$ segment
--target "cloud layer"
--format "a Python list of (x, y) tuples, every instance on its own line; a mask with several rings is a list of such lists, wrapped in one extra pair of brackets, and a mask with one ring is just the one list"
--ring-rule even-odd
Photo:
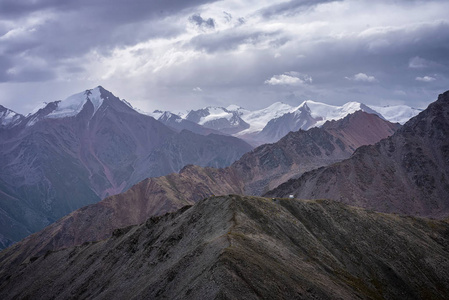
[(176, 110), (234, 103), (251, 109), (262, 107), (279, 100), (294, 104), (309, 99), (335, 104), (351, 101), (360, 101), (372, 104), (389, 104), (402, 103), (422, 107), (436, 98), (437, 94), (449, 89), (449, 22), (446, 15), (449, 5), (448, 1), (368, 1), (364, 0), (320, 1), (293, 0), (289, 1), (214, 1), (200, 0), (146, 1), (91, 0), (69, 1), (44, 0), (28, 1), (3, 0), (0, 5), (0, 103), (25, 114), (40, 102), (59, 99), (84, 89), (101, 85), (143, 110), (164, 109)]

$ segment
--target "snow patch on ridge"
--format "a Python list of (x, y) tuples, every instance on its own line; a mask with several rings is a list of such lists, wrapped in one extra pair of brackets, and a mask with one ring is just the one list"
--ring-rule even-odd
[[(103, 98), (101, 97), (101, 93), (99, 88), (96, 88), (89, 91), (92, 93), (86, 97), (90, 100), (94, 107), (94, 111), (92, 116), (94, 115), (101, 106), (103, 102)], [(85, 92), (88, 94), (89, 94), (87, 91)]]
[(102, 104), (103, 100), (99, 87), (91, 90), (87, 90), (84, 92), (73, 95), (64, 100), (59, 103), (57, 107), (54, 111), (47, 115), (48, 118), (62, 118), (75, 116), (80, 113), (84, 106), (87, 101), (89, 101), (93, 104), (94, 108), (93, 116)]
[(45, 108), (48, 104), (47, 102), (43, 102), (41, 103), (37, 106), (29, 113), (25, 116), (28, 117), (35, 114), (41, 109)]
[(6, 107), (4, 111), (0, 111), (0, 125), (6, 126), (14, 122), (18, 119), (20, 118), (20, 114), (18, 114), (15, 112), (9, 109), (6, 109)]
[(251, 112), (252, 111), (246, 111), (240, 116), (244, 121), (250, 125), (251, 127), (238, 133), (238, 135), (242, 135), (260, 131), (267, 125), (270, 120), (277, 118), (287, 113), (292, 112), (295, 108), (287, 104), (280, 102), (276, 102), (268, 107), (263, 109)]
[(308, 100), (302, 103), (298, 108), (298, 109), (306, 105), (310, 110), (312, 118), (322, 118), (325, 120), (335, 120), (343, 118), (347, 115), (354, 112), (362, 109), (360, 103), (354, 102), (349, 102), (341, 106), (335, 106)]
[(203, 125), (208, 122), (211, 121), (223, 118), (227, 119), (230, 122), (234, 114), (221, 107), (208, 107), (207, 109), (209, 113), (209, 115), (200, 118), (200, 120), (198, 123), (199, 125)]
[(405, 105), (383, 106), (375, 106), (369, 105), (367, 106), (379, 113), (386, 119), (391, 122), (396, 122), (401, 124), (405, 123), (413, 117), (420, 113), (423, 110), (410, 107)]
[(300, 114), (305, 109), (303, 108), (308, 108), (311, 116), (315, 119), (322, 119), (316, 123), (313, 127), (319, 127), (323, 125), (326, 121), (337, 120), (341, 119), (345, 117), (349, 114), (355, 113), (355, 112), (360, 110), (364, 111), (368, 113), (377, 113), (367, 106), (358, 102), (348, 102), (341, 106), (336, 106), (323, 103), (317, 102), (311, 100), (307, 100), (297, 107), (295, 111), (296, 114)]

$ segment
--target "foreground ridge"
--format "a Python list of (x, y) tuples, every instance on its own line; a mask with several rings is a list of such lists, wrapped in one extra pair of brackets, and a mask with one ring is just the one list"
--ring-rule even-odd
[(192, 299), (262, 298), (266, 299), (355, 298), (417, 299), (422, 298), (445, 299), (449, 293), (449, 223), (442, 221), (378, 213), (326, 200), (307, 201), (292, 199), (276, 199), (230, 195), (203, 199), (192, 207), (186, 207), (174, 213), (148, 219), (144, 224), (115, 230), (113, 236), (104, 240), (32, 257), (22, 257), (10, 248), (0, 253), (0, 298), (7, 299), (31, 297), (35, 299), (52, 298), (74, 298), (116, 299), (149, 298)]

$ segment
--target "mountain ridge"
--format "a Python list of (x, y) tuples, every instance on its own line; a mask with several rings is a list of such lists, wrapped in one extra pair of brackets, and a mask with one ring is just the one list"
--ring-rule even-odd
[(449, 292), (449, 242), (448, 238), (449, 224), (442, 221), (377, 213), (331, 201), (320, 200), (272, 199), (230, 195), (203, 199), (192, 207), (186, 207), (174, 213), (152, 218), (141, 224), (115, 230), (111, 238), (36, 256), (24, 256), (10, 248), (0, 253), (0, 295), (2, 299), (67, 297), (106, 299), (125, 298), (216, 299), (241, 298), (250, 299), (262, 297), (273, 299), (297, 298), (302, 299), (369, 298), (446, 299)]
[(128, 104), (101, 87), (70, 96), (67, 104), (57, 101), (48, 103), (33, 114), (29, 115), (13, 126), (0, 129), (0, 222), (7, 224), (0, 229), (0, 239), (4, 244), (8, 244), (7, 240), (16, 241), (31, 233), (43, 228), (63, 216), (80, 207), (97, 202), (109, 195), (120, 193), (145, 178), (165, 175), (179, 170), (187, 164), (195, 163), (204, 166), (227, 166), (244, 153), (252, 149), (250, 145), (234, 137), (213, 135), (205, 136), (187, 132), (177, 132), (151, 117), (137, 112)]
[(438, 96), (438, 100), (430, 104), (428, 108), (410, 120), (392, 136), (371, 146), (364, 146), (358, 149), (352, 157), (336, 164), (306, 173), (301, 178), (287, 182), (265, 195), (268, 196), (282, 196), (293, 193), (296, 197), (312, 199), (321, 198), (335, 199), (350, 204), (386, 212), (392, 212), (442, 218), (449, 215), (449, 176), (449, 121), (449, 91)]
[[(357, 102), (348, 102), (340, 106), (330, 105), (323, 103), (310, 100), (305, 100), (297, 107), (280, 102), (276, 102), (266, 108), (254, 111), (250, 111), (236, 105), (231, 105), (226, 108), (209, 106), (202, 109), (189, 111), (183, 114), (177, 114), (181, 119), (188, 120), (204, 126), (209, 127), (219, 131), (224, 128), (223, 132), (243, 139), (254, 146), (259, 146), (263, 144), (276, 142), (290, 131), (307, 130), (313, 127), (320, 127), (327, 121), (329, 121), (341, 119), (350, 114), (360, 110), (368, 113), (375, 114), (386, 120), (396, 123), (404, 123), (413, 116), (423, 110), (416, 109), (403, 105), (399, 105), (383, 107), (379, 106), (372, 106)], [(156, 119), (161, 118), (160, 113), (148, 115), (153, 115)], [(231, 121), (234, 118), (237, 120), (233, 125)]]
[[(72, 245), (105, 238), (111, 234), (115, 228), (122, 227), (139, 223), (154, 214), (158, 215), (175, 210), (185, 205), (191, 205), (200, 200), (211, 195), (238, 194), (260, 195), (270, 188), (270, 184), (275, 186), (289, 178), (298, 176), (304, 172), (348, 157), (354, 152), (354, 136), (348, 135), (347, 132), (364, 132), (363, 142), (368, 142), (368, 136), (377, 142), (380, 132), (386, 137), (396, 130), (398, 125), (383, 120), (378, 117), (360, 111), (327, 125), (333, 130), (332, 134), (321, 128), (313, 128), (308, 131), (292, 132), (275, 144), (263, 145), (244, 155), (237, 161), (227, 168), (217, 169), (188, 165), (179, 172), (156, 178), (144, 179), (122, 194), (111, 196), (96, 204), (87, 206), (70, 214), (32, 236), (22, 241), (23, 247), (34, 253), (62, 248)], [(378, 133), (375, 124), (382, 128)], [(371, 129), (376, 129), (377, 134), (373, 135)], [(360, 138), (356, 133), (355, 137)]]

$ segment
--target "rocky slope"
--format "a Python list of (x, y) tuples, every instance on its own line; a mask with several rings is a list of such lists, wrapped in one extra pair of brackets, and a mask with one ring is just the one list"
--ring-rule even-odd
[(140, 225), (117, 229), (109, 239), (35, 256), (23, 255), (19, 246), (0, 252), (0, 298), (5, 299), (65, 299), (69, 298), (102, 299), (153, 299), (157, 298), (180, 299), (357, 299), (449, 299), (449, 224), (441, 221), (376, 213), (330, 201), (309, 201), (232, 196), (207, 198), (190, 208), (185, 208), (175, 213), (149, 219)]
[(300, 130), (290, 133), (276, 143), (263, 145), (246, 154), (231, 166), (239, 174), (245, 184), (245, 194), (254, 195), (260, 195), (293, 177), (297, 177), (306, 172), (347, 158), (360, 146), (374, 143), (393, 134), (401, 126), (383, 120), (376, 115), (370, 114), (360, 111), (356, 112), (336, 121), (328, 121), (320, 128), (312, 128), (307, 131)]
[(98, 202), (105, 197), (123, 192), (136, 183), (148, 177), (160, 176), (178, 171), (187, 164), (197, 164), (203, 166), (225, 167), (229, 165), (253, 147), (234, 137), (215, 135), (204, 136), (185, 131), (178, 133), (151, 117), (139, 113), (126, 103), (101, 87), (71, 96), (63, 101), (50, 102), (27, 117), (12, 117), (12, 112), (2, 109), (2, 120), (15, 120), (12, 126), (0, 128), (0, 233), (0, 244), (7, 245), (43, 228), (63, 216), (85, 205)]
[(353, 205), (370, 208), (380, 211), (442, 218), (449, 215), (449, 91), (438, 96), (437, 101), (429, 105), (427, 109), (409, 121), (391, 137), (371, 146), (360, 147), (350, 159), (305, 174), (297, 180), (291, 180), (266, 195), (271, 196), (281, 196), (293, 194), (297, 197), (311, 199), (329, 198)]
[(59, 220), (54, 224), (25, 240), (27, 251), (36, 253), (80, 244), (87, 241), (94, 241), (109, 236), (114, 229), (143, 222), (149, 217), (176, 210), (187, 204), (192, 204), (201, 199), (210, 195), (239, 194), (248, 194), (259, 195), (272, 186), (314, 168), (341, 160), (350, 156), (356, 147), (365, 143), (374, 142), (393, 133), (398, 126), (380, 119), (376, 116), (360, 112), (348, 116), (342, 120), (327, 123), (321, 128), (314, 128), (308, 131), (300, 131), (289, 134), (276, 144), (264, 145), (246, 154), (231, 166), (223, 169), (203, 168), (191, 165), (183, 168), (180, 172), (157, 178), (147, 179), (137, 184), (122, 194), (109, 197), (97, 204), (87, 206)]
[(33, 256), (87, 242), (96, 241), (109, 237), (115, 229), (141, 223), (150, 217), (172, 212), (186, 205), (191, 205), (202, 199), (214, 195), (223, 195), (231, 193), (243, 194), (243, 186), (238, 177), (227, 169), (204, 168), (192, 165), (184, 167), (180, 172), (157, 178), (149, 178), (140, 182), (124, 193), (108, 197), (98, 203), (86, 206), (73, 212), (38, 232), (29, 236), (20, 242), (12, 246), (11, 249), (19, 249), (23, 253)]

